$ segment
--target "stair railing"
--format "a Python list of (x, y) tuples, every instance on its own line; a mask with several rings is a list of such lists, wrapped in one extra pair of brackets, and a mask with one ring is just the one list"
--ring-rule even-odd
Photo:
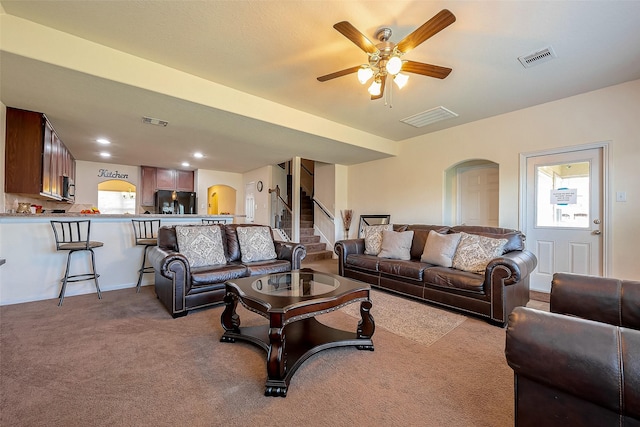
[[(326, 241), (330, 248), (335, 244), (335, 218), (325, 206), (317, 198), (312, 198), (314, 205), (314, 228), (321, 236), (321, 240)], [(322, 211), (323, 215), (315, 214)]]
[(291, 236), (291, 232), (293, 213), (285, 200), (280, 196), (280, 189), (278, 185), (274, 189), (270, 189), (267, 191), (271, 194), (272, 214), (273, 214), (271, 226), (274, 228), (283, 230), (288, 236)]

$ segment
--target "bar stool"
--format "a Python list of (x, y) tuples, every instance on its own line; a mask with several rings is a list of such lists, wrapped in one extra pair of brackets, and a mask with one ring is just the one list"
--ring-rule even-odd
[[(62, 305), (64, 298), (67, 283), (81, 281), (94, 280), (97, 290), (98, 298), (101, 299), (101, 293), (98, 282), (99, 274), (96, 273), (95, 266), (95, 255), (93, 249), (103, 246), (103, 242), (93, 241), (90, 240), (90, 232), (91, 220), (59, 221), (50, 220), (54, 234), (56, 243), (56, 250), (60, 251), (63, 250), (69, 251), (67, 258), (66, 268), (64, 276), (61, 280), (62, 285), (59, 297), (59, 302), (58, 307)], [(90, 263), (92, 272), (88, 273), (76, 274), (70, 275), (70, 262), (72, 253), (80, 251), (89, 251), (91, 255)]]
[(222, 219), (204, 219), (204, 218), (200, 221), (202, 221), (202, 224), (225, 224), (226, 222), (226, 220)]
[(142, 262), (141, 267), (138, 271), (139, 274), (137, 283), (136, 292), (140, 292), (143, 274), (148, 273), (153, 273), (154, 271), (152, 266), (145, 266), (147, 251), (149, 247), (157, 246), (157, 232), (160, 226), (161, 220), (136, 220), (132, 219), (132, 225), (134, 230), (135, 244), (138, 245), (144, 246)]

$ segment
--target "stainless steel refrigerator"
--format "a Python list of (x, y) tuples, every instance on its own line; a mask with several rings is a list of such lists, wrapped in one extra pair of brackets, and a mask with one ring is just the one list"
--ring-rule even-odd
[(156, 192), (155, 199), (155, 212), (159, 214), (197, 214), (196, 196), (196, 192), (177, 192), (166, 190), (160, 190)]

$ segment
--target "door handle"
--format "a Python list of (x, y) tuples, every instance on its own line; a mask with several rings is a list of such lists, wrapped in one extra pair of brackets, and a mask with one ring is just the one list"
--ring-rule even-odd
[(595, 235), (600, 235), (601, 233), (601, 231), (599, 230), (596, 230), (592, 231), (592, 234)]
[(595, 224), (599, 224), (602, 222), (598, 219), (594, 219), (593, 222)]

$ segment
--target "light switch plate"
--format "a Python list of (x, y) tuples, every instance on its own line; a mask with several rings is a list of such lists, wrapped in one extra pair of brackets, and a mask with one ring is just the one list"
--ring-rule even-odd
[(625, 191), (620, 191), (616, 192), (616, 201), (619, 202), (626, 202), (627, 200), (627, 196)]

